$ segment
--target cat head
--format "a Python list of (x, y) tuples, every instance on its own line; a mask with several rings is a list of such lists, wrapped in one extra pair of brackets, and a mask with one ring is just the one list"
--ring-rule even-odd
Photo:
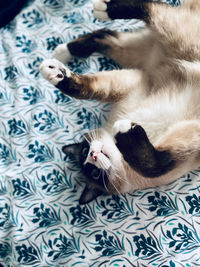
[(124, 167), (124, 161), (122, 156), (120, 152), (116, 146), (113, 139), (107, 132), (103, 130), (99, 130), (98, 133), (93, 131), (89, 134), (85, 135), (82, 143), (65, 146), (61, 150), (67, 155), (73, 155), (79, 163), (86, 180), (86, 185), (80, 198), (79, 203), (84, 204), (88, 203), (93, 200), (100, 195), (105, 194), (120, 194), (123, 183), (125, 168)]

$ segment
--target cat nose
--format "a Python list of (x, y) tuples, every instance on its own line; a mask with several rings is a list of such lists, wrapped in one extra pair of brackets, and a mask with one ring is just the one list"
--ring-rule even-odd
[(90, 154), (91, 158), (95, 161), (97, 161), (98, 154), (100, 154), (100, 152), (91, 151)]

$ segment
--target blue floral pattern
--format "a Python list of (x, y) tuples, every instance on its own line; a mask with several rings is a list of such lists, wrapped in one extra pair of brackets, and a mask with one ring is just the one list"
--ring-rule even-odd
[[(76, 266), (93, 267), (106, 266), (119, 267), (140, 266), (187, 267), (200, 266), (200, 232), (199, 228), (200, 206), (199, 186), (200, 178), (200, 170), (192, 171), (171, 184), (152, 189), (142, 190), (119, 196), (101, 196), (88, 205), (81, 206), (77, 203), (84, 186), (83, 178), (78, 163), (71, 157), (67, 157), (62, 153), (61, 146), (81, 141), (84, 133), (105, 123), (110, 106), (96, 101), (80, 101), (63, 94), (43, 79), (39, 72), (39, 65), (45, 58), (49, 58), (57, 45), (64, 42), (68, 42), (86, 32), (105, 27), (115, 30), (133, 30), (143, 26), (142, 22), (134, 20), (101, 22), (93, 17), (91, 0), (32, 0), (11, 23), (0, 30), (0, 57), (1, 61), (0, 78), (0, 125), (0, 266), (9, 267), (17, 266), (24, 267), (28, 266), (41, 267), (54, 266), (65, 267)], [(113, 61), (101, 55), (94, 55), (86, 59), (72, 59), (68, 64), (71, 69), (79, 73), (93, 72), (120, 68)], [(180, 0), (166, 0), (167, 4), (180, 5)]]

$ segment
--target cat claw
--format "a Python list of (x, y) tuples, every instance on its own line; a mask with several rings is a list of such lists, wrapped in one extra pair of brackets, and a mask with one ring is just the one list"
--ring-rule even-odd
[(94, 15), (97, 19), (104, 20), (102, 21), (110, 20), (109, 16), (108, 15), (106, 9), (107, 11), (107, 4), (105, 4), (111, 0), (95, 0), (93, 3), (94, 11)]
[(58, 83), (62, 81), (65, 77), (69, 78), (71, 75), (71, 71), (61, 62), (56, 59), (46, 59), (48, 60), (44, 60), (40, 66), (40, 71), (44, 78), (54, 85), (54, 86), (58, 85)]
[(70, 53), (66, 43), (62, 44), (61, 44), (56, 47), (53, 53), (52, 57), (58, 60), (64, 64), (66, 64), (72, 57), (71, 53)]

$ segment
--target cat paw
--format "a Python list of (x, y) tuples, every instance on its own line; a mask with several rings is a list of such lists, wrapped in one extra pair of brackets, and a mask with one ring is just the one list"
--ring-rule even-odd
[(61, 44), (56, 47), (54, 51), (52, 57), (53, 55), (53, 59), (54, 58), (65, 64), (72, 58), (72, 56), (68, 48), (66, 43), (62, 44)]
[(111, 1), (109, 0), (95, 0), (93, 4), (94, 10), (94, 16), (98, 19), (105, 21), (110, 19), (107, 12), (107, 3)]
[(135, 123), (134, 125), (130, 120), (119, 120), (115, 122), (112, 129), (112, 133), (114, 137), (119, 133), (121, 134), (126, 133), (133, 127), (134, 127)]
[(46, 59), (48, 60), (44, 60), (40, 66), (40, 71), (44, 78), (54, 85), (55, 86), (59, 84), (64, 78), (68, 78), (71, 77), (71, 72), (67, 67), (66, 69), (65, 65), (56, 59)]

